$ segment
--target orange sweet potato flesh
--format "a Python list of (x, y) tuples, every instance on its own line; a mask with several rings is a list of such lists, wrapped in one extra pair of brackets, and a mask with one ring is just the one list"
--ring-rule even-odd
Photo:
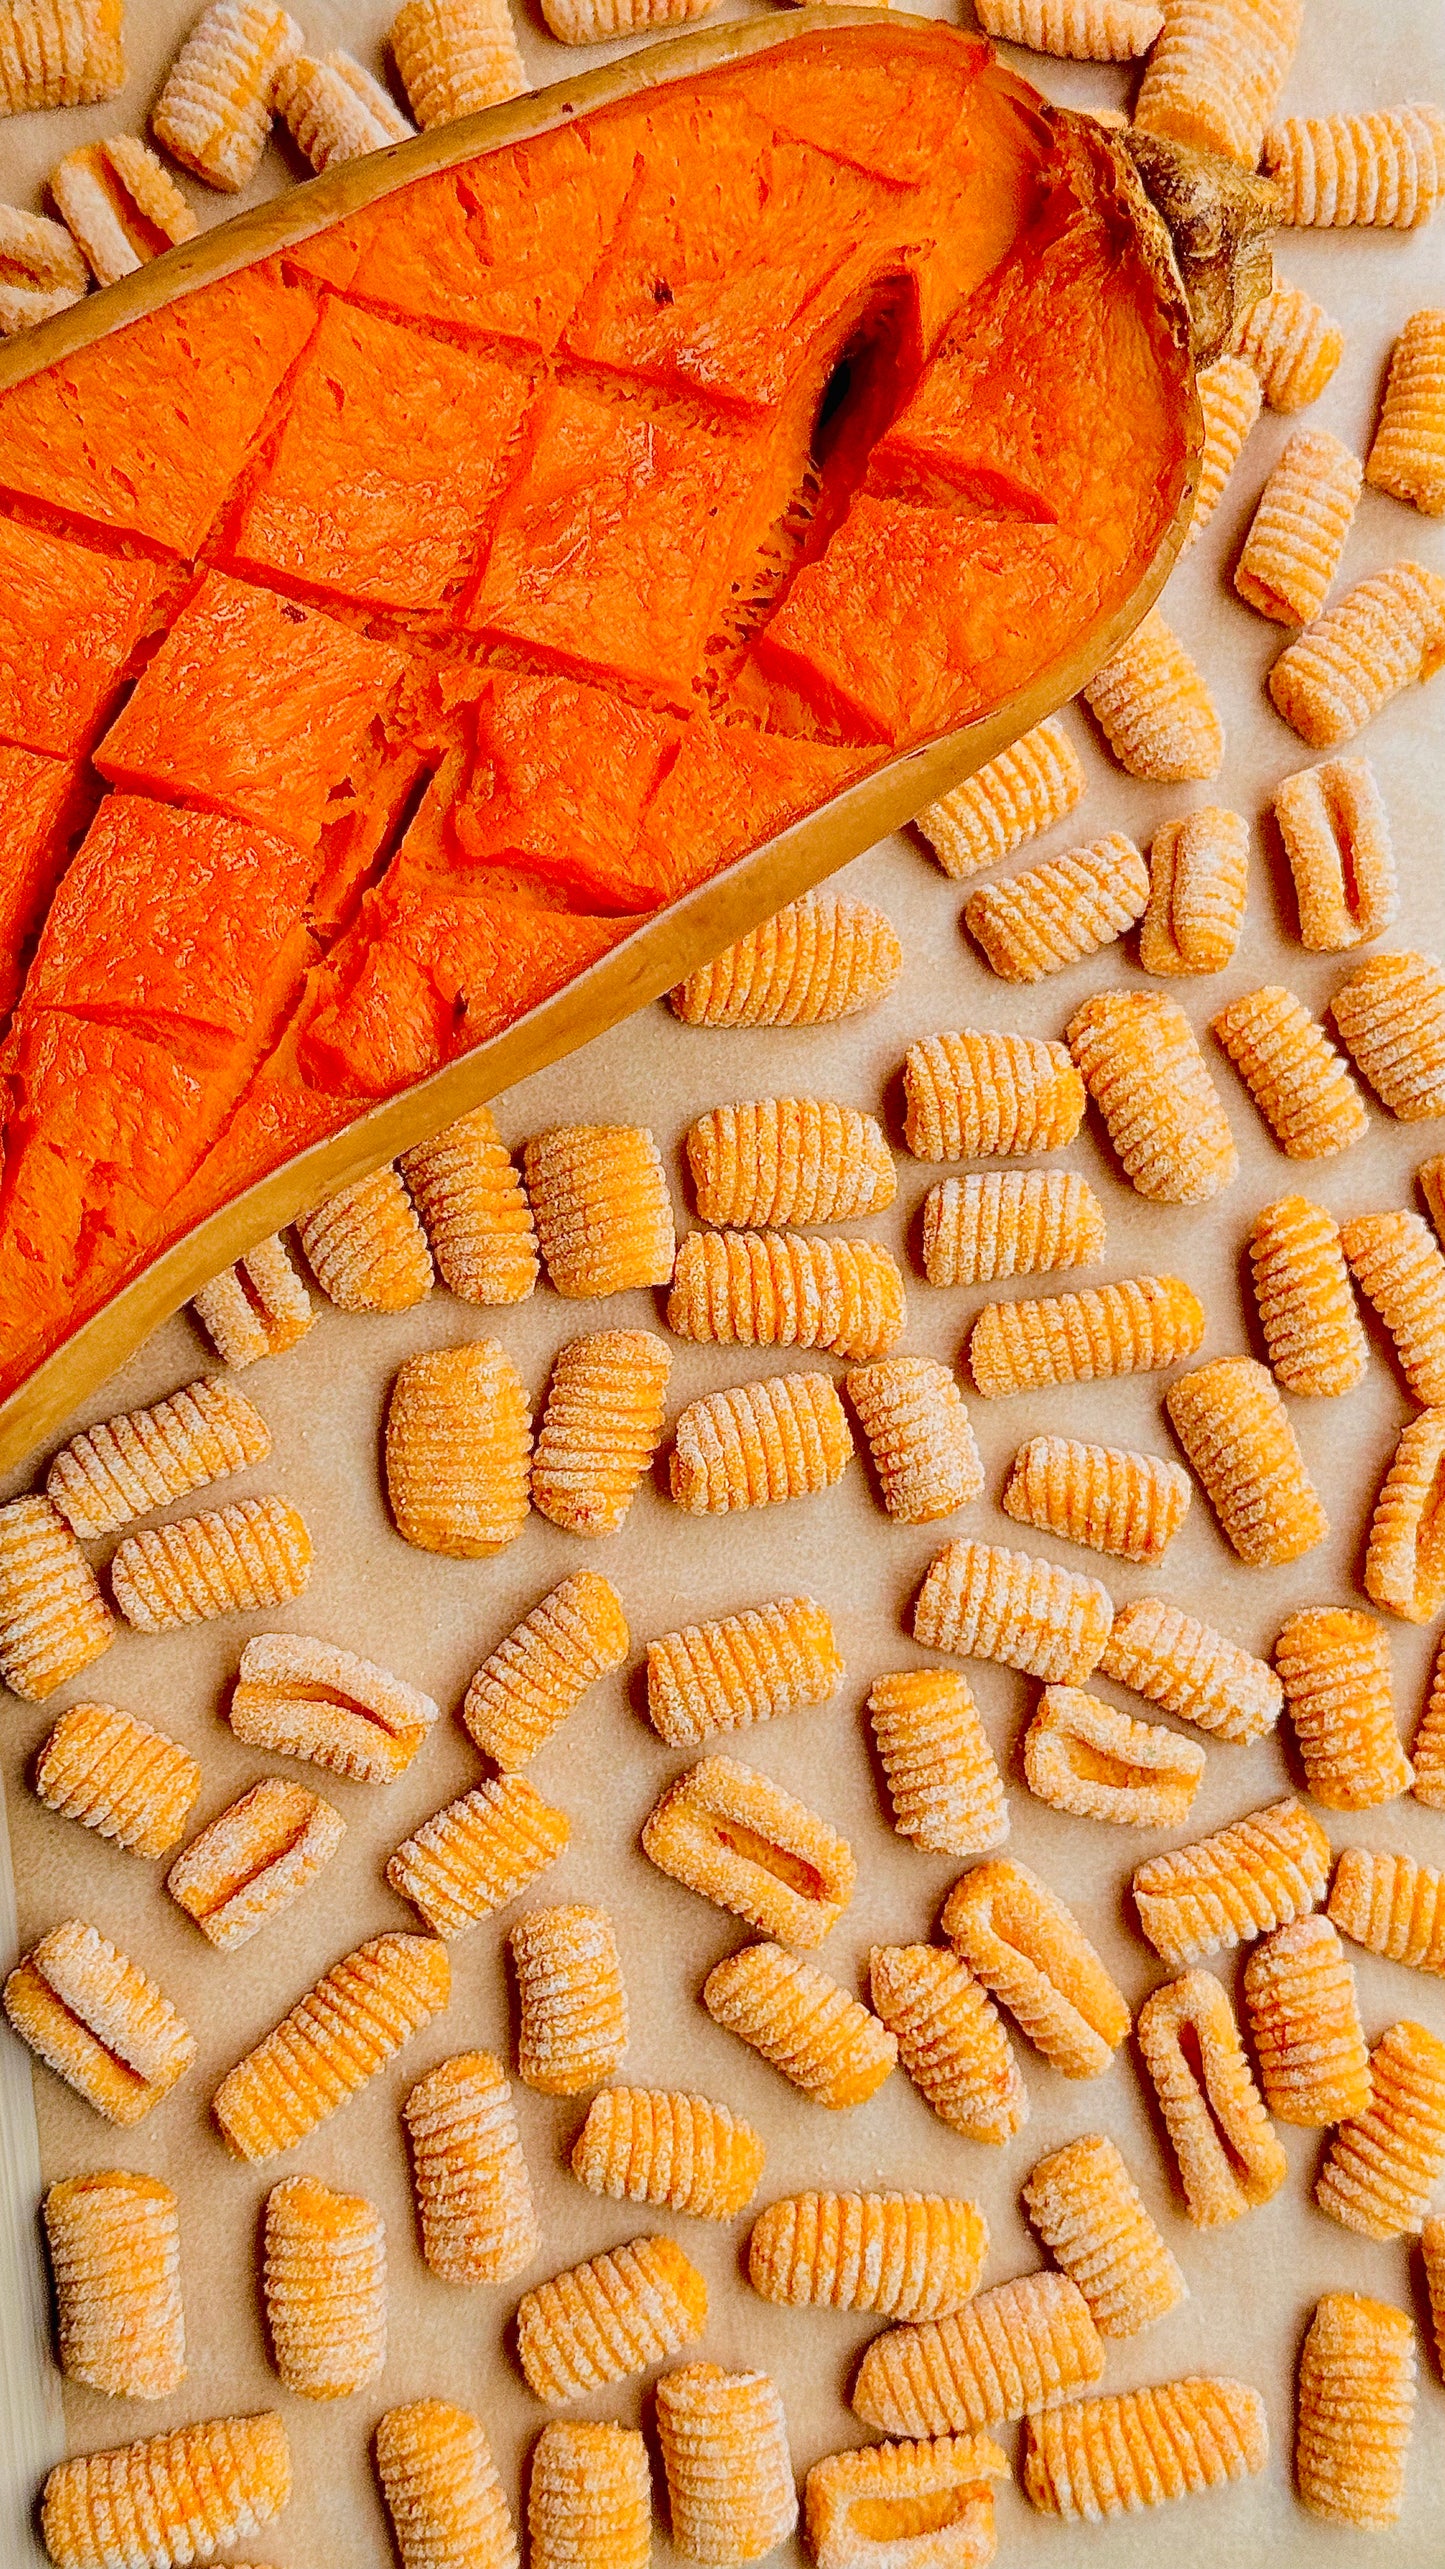
[(450, 336), (494, 339), (550, 355), (609, 242), (636, 174), (636, 127), (631, 119), (599, 118), (539, 136), (523, 149), (499, 153), (482, 163), (419, 182), (301, 245), (292, 257), (294, 269), (343, 290), (356, 305), (443, 326)]
[(163, 555), (190, 556), (204, 539), (260, 428), (279, 387), (315, 329), (314, 301), (268, 262), (191, 295), (94, 344), (7, 392), (0, 404), (0, 494), (42, 503), (85, 525), (136, 538)]
[(97, 769), (118, 790), (225, 813), (315, 846), (330, 800), (357, 771), (374, 765), (373, 728), (388, 723), (410, 664), (408, 656), (321, 613), (315, 606), (211, 572), (196, 585), (94, 756)]
[(988, 711), (1071, 652), (1136, 589), (1175, 511), (1188, 460), (1188, 326), (1142, 239), (1112, 142), (1042, 105), (972, 35), (917, 25), (837, 27), (647, 91), (379, 198), (354, 218), (105, 336), (0, 396), (0, 1028), (0, 1394), (171, 1242), (266, 1173), (539, 1006), (656, 912), (889, 758)]
[(79, 757), (90, 749), (124, 679), (132, 673), (137, 648), (168, 585), (166, 574), (151, 560), (111, 555), (19, 519), (0, 516), (0, 741), (61, 758)]
[(0, 745), (0, 1028), (6, 1023), (22, 985), (27, 954), (42, 924), (92, 799), (84, 772), (77, 762), (48, 757), (17, 746)]
[(199, 1061), (237, 1046), (254, 1049), (264, 1018), (312, 960), (305, 914), (316, 858), (303, 847), (244, 822), (117, 792), (106, 797), (57, 891), (26, 978), (23, 1013), (56, 1011), (100, 1023), (126, 1023), (172, 1039)]
[(475, 707), (475, 753), (466, 782), (458, 780), (437, 841), (404, 845), (395, 871), (403, 881), (424, 851), (429, 867), (463, 875), (473, 868), (500, 868), (534, 878), (544, 897), (561, 896), (599, 914), (643, 911), (657, 906), (662, 894), (649, 887), (635, 858), (644, 813), (676, 755), (684, 726), (670, 713), (618, 698), (567, 676), (498, 670), (485, 684)]
[(230, 549), (236, 564), (251, 574), (390, 608), (422, 610), (443, 605), (474, 568), (488, 511), (507, 478), (511, 446), (532, 403), (532, 386), (515, 365), (416, 331), (335, 298), (326, 301), (269, 467), (240, 512)]
[(769, 433), (659, 419), (643, 408), (626, 409), (591, 388), (550, 385), (535, 407), (516, 479), (500, 503), (481, 579), (467, 617), (485, 641), (514, 646), (535, 661), (603, 672), (687, 707), (708, 639), (734, 578), (755, 553), (758, 529), (754, 490)]

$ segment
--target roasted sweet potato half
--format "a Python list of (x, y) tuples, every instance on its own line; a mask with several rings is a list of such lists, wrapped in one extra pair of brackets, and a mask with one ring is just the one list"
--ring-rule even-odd
[[(1189, 313), (1165, 231), (1118, 136), (1045, 104), (976, 38), (931, 22), (816, 13), (693, 39), (360, 165), (217, 233), (45, 333), (0, 394), (0, 916), (8, 935), (0, 1204), (0, 1392), (10, 1392), (139, 1276), (169, 1283), (126, 1300), (129, 1338), (298, 1202), (267, 1193), (224, 1234), (211, 1218), (316, 1144), (432, 1080), (407, 1133), (372, 1117), (373, 1161), (468, 1102), (434, 1075), (472, 1055), (477, 1098), (523, 1064), (497, 1040), (620, 947), (629, 950), (591, 1024), (662, 985), (747, 919), (687, 910), (689, 896), (808, 815), (861, 813), (808, 859), (815, 877), (924, 801), (1077, 686), (1158, 586), (1187, 512), (1196, 430)], [(753, 886), (754, 916), (802, 885), (794, 875)], [(91, 1331), (93, 1381), (128, 1339)], [(952, 773), (916, 752), (957, 741)], [(657, 927), (681, 901), (688, 937)], [(575, 1009), (550, 1049), (588, 1030)], [(51, 1413), (85, 1388), (72, 1368)]]

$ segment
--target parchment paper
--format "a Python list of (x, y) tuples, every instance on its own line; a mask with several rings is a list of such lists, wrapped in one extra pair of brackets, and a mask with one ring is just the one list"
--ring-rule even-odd
[[(1162, 1591), (1262, 1653), (1298, 1605), (1355, 1600), (1368, 1510), (1409, 1405), (1380, 1332), (1366, 1381), (1344, 1401), (1291, 1404), (1335, 1530), (1296, 1568), (1249, 1572), (1228, 1551), (1200, 1495), (1162, 1573), (1111, 1564), (1011, 1526), (996, 1505), (1015, 1448), (1042, 1428), (1172, 1453), (1158, 1377), (971, 1406), (986, 1472), (985, 1497), (941, 1529), (893, 1527), (860, 1459), (828, 1497), (731, 1520), (690, 1520), (645, 1486), (619, 1537), (588, 1546), (537, 1519), (496, 1563), (451, 1563), (408, 1550), (387, 1520), (377, 1446), (391, 1374), (416, 1349), (498, 1334), (539, 1403), (556, 1347), (593, 1325), (660, 1326), (660, 1296), (578, 1307), (543, 1287), (519, 1310), (477, 1314), (443, 1294), (397, 1317), (322, 1316), (303, 1346), (242, 1378), (273, 1429), (272, 1457), (216, 1494), (282, 1491), (303, 1508), (318, 1548), (310, 1594), (283, 1611), (156, 1640), (124, 1632), (104, 1661), (44, 1707), (8, 1704), (3, 1751), (22, 1945), (68, 1914), (89, 1916), (156, 1975), (198, 2035), (199, 2060), (182, 2087), (134, 2133), (114, 2134), (43, 2069), (34, 2082), (45, 2179), (110, 2165), (164, 2172), (180, 2193), (191, 2378), (155, 2406), (65, 2391), (70, 2446), (80, 2451), (216, 2412), (278, 2406), (292, 2435), (297, 2491), (287, 2515), (240, 2553), (288, 2569), (378, 2569), (392, 2557), (367, 2453), (376, 2418), (393, 2402), (438, 2393), (481, 2414), (515, 2505), (542, 2412), (516, 2370), (509, 2321), (525, 2283), (645, 2230), (671, 2229), (707, 2275), (713, 2304), (701, 2356), (768, 2368), (782, 2386), (796, 2467), (863, 2436), (845, 2393), (871, 2318), (770, 2308), (745, 2283), (746, 2222), (720, 2228), (593, 2198), (565, 2167), (586, 2106), (514, 2090), (546, 2239), (534, 2273), (500, 2289), (445, 2286), (420, 2263), (397, 2109), (414, 2078), (463, 2047), (512, 2048), (504, 1914), (453, 1945), (452, 2008), (300, 2151), (260, 2169), (229, 2160), (207, 2115), (218, 2079), (332, 1960), (371, 1933), (418, 1923), (381, 1879), (385, 1855), (480, 1769), (452, 1713), (479, 1658), (568, 1569), (603, 1568), (623, 1593), (636, 1646), (627, 1671), (598, 1687), (529, 1771), (574, 1824), (567, 1856), (524, 1899), (599, 1899), (615, 1916), (632, 2006), (628, 2081), (697, 2087), (747, 2113), (769, 2142), (759, 2204), (804, 2186), (906, 2186), (971, 2194), (987, 2209), (990, 2283), (1041, 2262), (1016, 2198), (1036, 2158), (1081, 2131), (1113, 2133), (1188, 2276), (1191, 2297), (1150, 2333), (1109, 2347), (1104, 2390), (1198, 2369), (1240, 2373), (1266, 2395), (1275, 2454), (1262, 2480), (1096, 2534), (1036, 2515), (1011, 2487), (998, 2500), (1003, 2555), (1038, 2564), (1301, 2564), (1358, 2547), (1314, 2524), (1291, 2496), (1292, 2366), (1317, 2293), (1357, 2285), (1425, 2315), (1417, 2251), (1355, 2240), (1311, 2207), (1322, 2136), (1282, 2130), (1291, 2180), (1267, 2207), (1212, 2235), (1191, 2228), (1130, 2046), (1098, 2081), (1069, 2084), (1019, 2043), (1032, 2119), (1005, 2151), (951, 2136), (899, 2072), (865, 2108), (829, 2116), (707, 2019), (696, 1996), (710, 1964), (745, 1940), (739, 1925), (656, 1874), (637, 1847), (642, 1818), (687, 1757), (663, 1747), (640, 1714), (637, 1670), (649, 1635), (801, 1588), (833, 1613), (848, 1671), (834, 1703), (719, 1744), (811, 1800), (857, 1849), (859, 1892), (817, 1959), (847, 1986), (862, 1986), (871, 1943), (928, 1937), (958, 1863), (920, 1854), (890, 1830), (862, 1707), (873, 1675), (920, 1661), (904, 1620), (928, 1559), (952, 1533), (1015, 1542), (1104, 1577), (1117, 1599)], [(26, 1782), (35, 1751), (68, 1701), (114, 1700), (182, 1738), (204, 1765), (199, 1827), (272, 1764), (232, 1738), (223, 1704), (250, 1629), (311, 1631), (386, 1662), (439, 1697), (447, 1715), (406, 1777), (384, 1791), (293, 1768), (344, 1811), (347, 1839), (304, 1900), (235, 1956), (217, 1956), (163, 1893), (162, 1873), (43, 1811)], [(891, 839), (835, 882), (884, 905), (904, 937), (905, 973), (876, 1014), (833, 1028), (749, 1035), (687, 1030), (659, 1005), (499, 1102), (506, 1138), (582, 1116), (650, 1122), (667, 1157), (681, 1227), (689, 1222), (678, 1145), (693, 1115), (729, 1098), (812, 1091), (883, 1110), (898, 1142), (898, 1065), (914, 1037), (963, 1023), (1056, 1035), (1089, 990), (1140, 983), (1132, 941), (1025, 993), (995, 981), (959, 929), (960, 896), (912, 840)], [(1206, 1033), (1241, 1152), (1236, 1185), (1203, 1211), (1150, 1209), (1122, 1182), (1093, 1118), (1063, 1161), (1089, 1175), (1108, 1212), (1106, 1261), (1058, 1288), (1152, 1269), (1186, 1274), (1208, 1304), (1207, 1355), (1258, 1348), (1240, 1253), (1254, 1211), (1298, 1185), (1339, 1214), (1412, 1202), (1412, 1169), (1443, 1137), (1372, 1112), (1369, 1139), (1340, 1159), (1297, 1169), (1280, 1155)], [(1226, 578), (1265, 474), (1295, 423), (1265, 414), (1213, 524), (1171, 586), (1164, 608), (1205, 666), (1229, 732), (1225, 770), (1206, 787), (1154, 788), (1119, 777), (1080, 711), (1066, 717), (1090, 770), (1086, 804), (1013, 867), (1116, 827), (1146, 841), (1162, 820), (1214, 800), (1258, 818), (1274, 782), (1310, 760), (1269, 709), (1261, 679), (1284, 636), (1236, 602)], [(384, 2376), (351, 2402), (319, 2407), (282, 2392), (265, 2360), (254, 2251), (268, 2185), (298, 2168), (371, 2195), (389, 2225), (391, 2349)], [(1129, 1923), (1127, 1880), (1137, 1861), (1277, 1797), (1299, 1781), (1283, 1737), (1243, 1749), (1213, 1744), (1190, 1824), (1172, 1839), (1064, 1819), (1028, 1796), (1018, 1754), (1037, 1686), (985, 1664), (967, 1671), (1011, 1787), (1011, 1849), (1068, 1897), (1134, 2005), (1166, 1974)], [(1347, 361), (1308, 420), (1365, 451), (1390, 341), (1410, 310), (1445, 299), (1445, 223), (1428, 232), (1283, 237), (1279, 264), (1347, 325)], [(1445, 28), (1434, 0), (1316, 0), (1286, 104), (1299, 112), (1445, 94)], [(1390, 809), (1406, 894), (1393, 944), (1445, 941), (1438, 777), (1445, 684), (1396, 700), (1366, 740)], [(1171, 983), (1199, 1031), (1228, 996), (1283, 980), (1319, 1011), (1350, 963), (1302, 953), (1283, 863), (1268, 831), (1256, 834), (1249, 919), (1239, 957), (1218, 979)], [(131, 89), (117, 105), (0, 127), (0, 186), (19, 203), (72, 142), (137, 122), (191, 13), (171, 0), (130, 0)], [(869, 1226), (910, 1269), (907, 1348), (958, 1360), (972, 1313), (993, 1289), (929, 1290), (917, 1265), (918, 1206), (934, 1177), (900, 1149), (898, 1202)], [(1377, 2553), (1407, 2569), (1439, 2561), (1445, 2394), (1426, 2334), (1405, 2516)], [(165, 1326), (74, 1425), (161, 1396), (214, 1362), (185, 1315)], [(1405, 556), (1445, 561), (1445, 530), (1368, 493), (1349, 543), (1344, 582)], [(1441, 1984), (1352, 1951), (1368, 2035), (1406, 2014), (1445, 2032)], [(1445, 1822), (1407, 1799), (1353, 1819), (1321, 1814), (1332, 1837), (1445, 1861)], [(669, 1411), (712, 1386), (833, 1359), (677, 1345)], [(1051, 94), (1100, 105), (1128, 100), (1129, 72), (1017, 59)], [(384, 12), (309, 1), (306, 29), (378, 63)], [(1408, 1735), (1421, 1706), (1434, 1634), (1391, 1623), (1400, 1723)], [(649, 2385), (630, 2381), (575, 2412), (650, 2424)], [(522, 44), (538, 82), (572, 61), (530, 20)], [(290, 165), (273, 149), (257, 190), (286, 183)], [(1214, 1961), (1236, 1996), (1239, 1956)], [(207, 219), (228, 207), (194, 188)]]

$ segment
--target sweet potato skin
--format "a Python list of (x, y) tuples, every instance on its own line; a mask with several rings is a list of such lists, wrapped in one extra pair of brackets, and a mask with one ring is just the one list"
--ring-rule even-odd
[(1067, 653), (1137, 587), (1175, 509), (1188, 465), (1189, 336), (1106, 137), (1033, 101), (978, 38), (940, 26), (836, 28), (635, 96), (394, 193), (286, 253), (195, 291), (0, 394), (0, 925), (11, 962), (0, 1064), (0, 1395), (170, 1242), (270, 1170), (548, 999), (645, 919), (887, 758), (986, 711)]

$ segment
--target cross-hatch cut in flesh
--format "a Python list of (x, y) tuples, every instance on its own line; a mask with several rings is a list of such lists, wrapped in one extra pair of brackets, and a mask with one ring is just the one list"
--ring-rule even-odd
[(161, 1252), (260, 1178), (539, 1006), (651, 916), (897, 754), (961, 728), (1071, 661), (1140, 588), (1181, 502), (1191, 437), (1189, 320), (1119, 138), (1043, 102), (971, 33), (917, 22), (809, 31), (704, 71), (656, 81), (560, 125), (377, 196), (347, 219), (97, 337), (0, 396), (0, 952), (29, 957), (5, 1048), (0, 1227), (0, 1398)]

